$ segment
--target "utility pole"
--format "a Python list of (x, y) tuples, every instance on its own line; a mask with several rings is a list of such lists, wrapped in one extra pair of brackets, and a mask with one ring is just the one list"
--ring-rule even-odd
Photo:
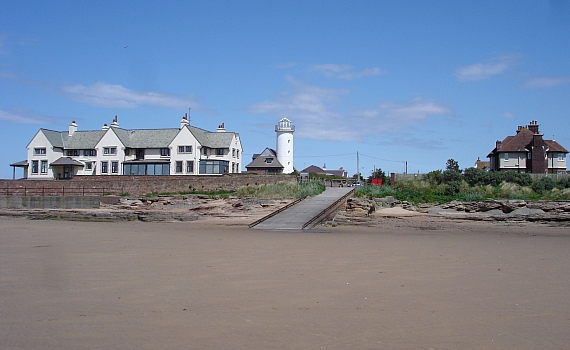
[(359, 154), (357, 150), (357, 182), (361, 183), (360, 182), (360, 173), (359, 158)]

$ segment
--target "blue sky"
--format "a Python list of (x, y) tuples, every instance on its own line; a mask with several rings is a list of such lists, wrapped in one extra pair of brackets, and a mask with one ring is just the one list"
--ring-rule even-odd
[(570, 148), (570, 1), (293, 1), (4, 1), (0, 15), (0, 178), (12, 178), (11, 163), (26, 159), (26, 146), (39, 128), (65, 130), (73, 119), (81, 130), (97, 130), (117, 116), (121, 127), (128, 129), (177, 127), (182, 116), (191, 108), (191, 124), (212, 131), (221, 123), (241, 136), (245, 160), (267, 147), (276, 147), (274, 125), (285, 116), (295, 123), (295, 167), (300, 170), (312, 164), (333, 169), (344, 167), (351, 175), (357, 172), (356, 152), (360, 154), (361, 173), (367, 177), (375, 166), (389, 172), (404, 172), (406, 161), (409, 174), (443, 169), (448, 158), (456, 159), (462, 169), (472, 166), (479, 156), (484, 161), (498, 139), (514, 134), (517, 127), (538, 119), (542, 134)]

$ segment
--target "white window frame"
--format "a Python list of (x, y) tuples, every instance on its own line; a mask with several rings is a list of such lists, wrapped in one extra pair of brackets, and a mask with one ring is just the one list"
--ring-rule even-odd
[(41, 160), (40, 165), (40, 173), (43, 174), (47, 174), (48, 172), (48, 161), (46, 160)]
[(506, 152), (504, 154), (504, 161), (509, 161), (509, 154), (510, 153)]
[(34, 148), (34, 155), (46, 155), (47, 152), (45, 147), (42, 147), (38, 148)]
[(103, 150), (103, 154), (106, 155), (116, 155), (117, 153), (117, 147), (104, 147)]

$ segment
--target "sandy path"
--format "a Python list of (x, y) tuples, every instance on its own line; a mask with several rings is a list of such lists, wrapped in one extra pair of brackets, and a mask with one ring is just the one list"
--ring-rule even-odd
[(548, 228), (535, 225), (511, 226), (486, 223), (461, 223), (425, 224), (392, 219), (379, 227), (337, 227), (315, 232), (267, 232), (247, 229), (242, 225), (208, 225), (204, 223), (144, 223), (140, 222), (94, 223), (55, 221), (38, 221), (0, 217), (0, 349), (181, 349), (257, 349), (262, 348), (285, 349), (565, 349), (570, 343), (570, 235), (567, 228)]

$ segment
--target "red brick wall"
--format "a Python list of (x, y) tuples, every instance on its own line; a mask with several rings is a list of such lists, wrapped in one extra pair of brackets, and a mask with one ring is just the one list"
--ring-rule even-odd
[(228, 174), (217, 176), (178, 176), (174, 175), (168, 176), (77, 176), (69, 180), (30, 180), (26, 179), (14, 180), (0, 180), (0, 195), (13, 194), (23, 195), (25, 190), (27, 195), (59, 195), (66, 194), (70, 195), (107, 194), (118, 194), (127, 193), (133, 196), (138, 196), (154, 192), (159, 193), (169, 193), (198, 191), (235, 190), (241, 186), (276, 183), (283, 181), (296, 181), (296, 177), (292, 175), (267, 175), (245, 174)]

